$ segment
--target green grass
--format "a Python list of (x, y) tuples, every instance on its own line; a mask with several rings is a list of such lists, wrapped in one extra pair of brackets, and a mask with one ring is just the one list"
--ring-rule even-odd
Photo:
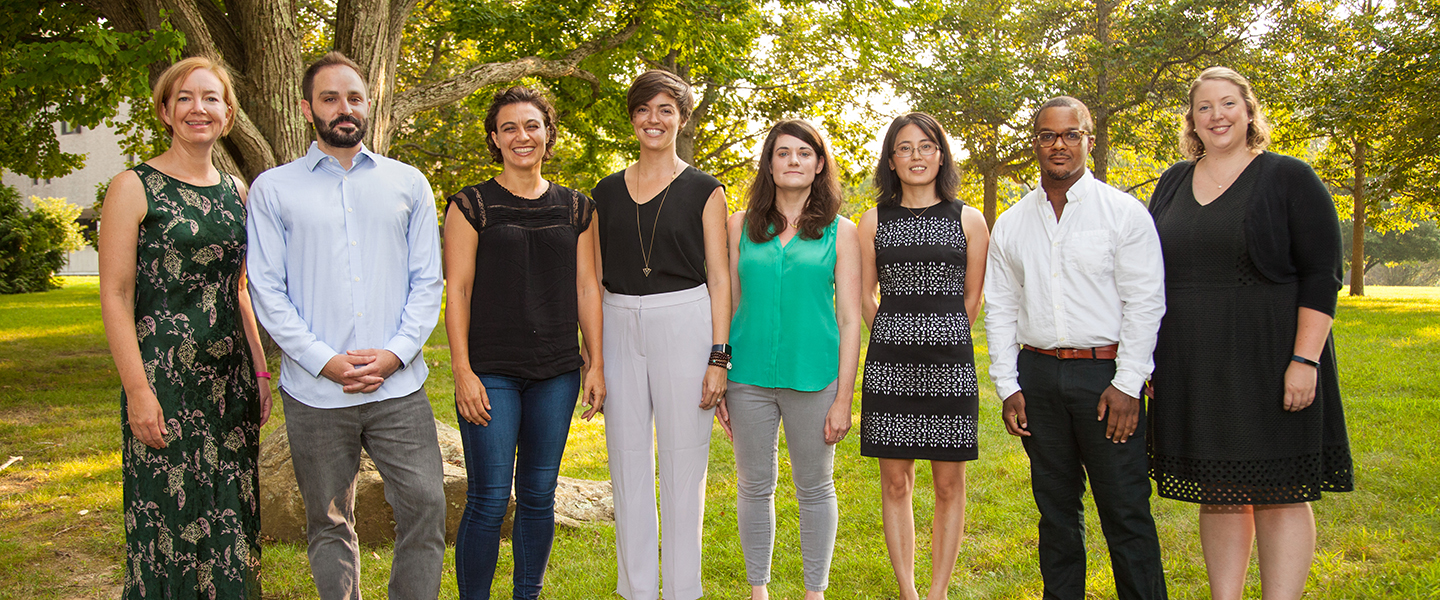
[[(83, 598), (116, 596), (123, 551), (120, 503), (118, 384), (100, 326), (96, 280), (72, 278), (61, 291), (0, 297), (0, 462), (16, 455), (25, 458), (0, 473), (0, 598)], [(1434, 372), (1440, 357), (1440, 288), (1369, 288), (1366, 298), (1342, 298), (1335, 332), (1356, 469), (1357, 492), (1331, 495), (1315, 504), (1320, 540), (1307, 598), (1440, 598), (1440, 440), (1440, 379)], [(1037, 515), (1029, 492), (1028, 464), (1020, 444), (1002, 431), (982, 352), (982, 458), (970, 464), (966, 538), (950, 590), (951, 598), (1036, 598), (1041, 589), (1035, 552)], [(858, 436), (851, 435), (837, 448), (836, 477), (842, 513), (829, 594), (833, 598), (893, 598), (894, 585), (881, 533), (877, 463), (858, 455)], [(748, 589), (735, 527), (735, 468), (729, 444), (717, 429), (712, 439), (705, 532), (704, 584), (711, 598), (744, 598)], [(547, 599), (611, 598), (615, 582), (613, 532), (607, 525), (559, 532), (547, 578)], [(1161, 535), (1171, 597), (1183, 599), (1208, 597), (1192, 505), (1156, 498), (1152, 503)], [(772, 597), (798, 600), (802, 594), (796, 501), (782, 462)], [(315, 598), (303, 545), (271, 543), (263, 547), (265, 598)], [(575, 419), (563, 469), (566, 476), (607, 479), (602, 423)], [(439, 419), (454, 424), (444, 332), (439, 327), (425, 350), (433, 369), (427, 388)], [(1087, 596), (1101, 599), (1115, 596), (1103, 540), (1092, 507), (1086, 512), (1090, 555)], [(923, 464), (917, 469), (918, 580), (928, 585), (929, 471)], [(382, 546), (364, 548), (362, 563), (364, 594), (383, 598), (391, 550)], [(494, 590), (498, 597), (509, 596), (509, 548), (504, 548)], [(448, 552), (441, 598), (455, 598), (453, 552)], [(1247, 597), (1258, 597), (1258, 580), (1253, 566)], [(278, 411), (266, 432), (284, 422)]]

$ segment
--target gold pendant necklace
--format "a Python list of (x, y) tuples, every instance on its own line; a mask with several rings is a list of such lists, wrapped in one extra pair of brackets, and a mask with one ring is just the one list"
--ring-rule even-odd
[(642, 271), (645, 277), (648, 277), (652, 270), (649, 266), (650, 257), (654, 249), (654, 240), (656, 232), (658, 229), (658, 223), (663, 206), (666, 199), (675, 179), (678, 175), (680, 171), (676, 170), (673, 174), (666, 186), (659, 205), (658, 205), (654, 223), (652, 226), (652, 234), (650, 240), (650, 247), (647, 252), (640, 224), (640, 210), (641, 204), (637, 203), (636, 208), (637, 241), (639, 242), (642, 253), (643, 266)]

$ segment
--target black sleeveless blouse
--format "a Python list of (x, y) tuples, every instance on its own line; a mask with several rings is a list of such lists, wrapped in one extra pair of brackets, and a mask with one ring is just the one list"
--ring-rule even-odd
[[(612, 293), (628, 295), (646, 295), (686, 290), (706, 283), (706, 272), (702, 216), (706, 202), (717, 187), (723, 186), (716, 178), (692, 166), (687, 166), (671, 184), (667, 192), (663, 190), (643, 205), (635, 203), (624, 182), (624, 170), (607, 176), (592, 191), (599, 220), (599, 237), (603, 270), (603, 286)], [(642, 254), (642, 238), (644, 249), (648, 252), (650, 273), (645, 275), (646, 263)]]

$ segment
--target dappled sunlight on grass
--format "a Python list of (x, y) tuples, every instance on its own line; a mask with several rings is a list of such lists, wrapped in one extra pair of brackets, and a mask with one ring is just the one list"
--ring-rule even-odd
[[(105, 596), (93, 589), (71, 590), (81, 570), (114, 584), (123, 560), (119, 461), (119, 385), (104, 345), (94, 278), (79, 278), (58, 291), (0, 298), (0, 459), (19, 454), (26, 458), (0, 473), (0, 591), (0, 597), (49, 599)], [(1335, 337), (1358, 490), (1349, 494), (1330, 494), (1315, 504), (1320, 540), (1307, 598), (1432, 598), (1440, 587), (1440, 521), (1440, 381), (1433, 366), (1440, 361), (1440, 288), (1371, 288), (1365, 298), (1340, 297)], [(983, 328), (974, 330), (981, 385), (980, 460), (968, 464), (967, 528), (950, 593), (951, 599), (1036, 598), (1042, 593), (1036, 555), (1038, 514), (1030, 494), (1029, 464), (1019, 440), (1006, 434), (999, 419), (999, 403), (988, 380)], [(835, 471), (841, 514), (829, 596), (839, 598), (894, 598), (895, 587), (882, 536), (877, 461), (859, 456), (858, 421), (837, 449)], [(739, 598), (748, 590), (736, 528), (734, 451), (719, 429), (712, 429), (703, 573), (708, 598)], [(615, 564), (613, 525), (559, 529), (547, 579), (547, 598), (614, 598)], [(1152, 497), (1172, 598), (1202, 598), (1207, 591), (1194, 505)], [(771, 597), (798, 599), (803, 594), (797, 507), (784, 448), (776, 496), (777, 526)], [(266, 598), (315, 598), (304, 545), (266, 542), (262, 556)], [(577, 408), (562, 468), (564, 476), (608, 480), (603, 418), (582, 422)], [(453, 386), (442, 324), (424, 348), (431, 375), (425, 386), (437, 419), (454, 424)], [(1086, 498), (1087, 598), (1115, 595), (1103, 536), (1089, 494)], [(929, 580), (929, 531), (933, 502), (928, 464), (916, 465), (916, 574), (922, 587)], [(382, 545), (362, 548), (362, 590), (366, 596), (384, 597), (393, 548)], [(509, 542), (502, 543), (494, 593), (508, 598), (512, 565)], [(447, 550), (440, 598), (455, 598), (453, 548)], [(1249, 591), (1258, 598), (1258, 571), (1252, 563)], [(284, 422), (278, 406), (267, 434)], [(270, 355), (272, 370), (278, 370), (278, 355)]]

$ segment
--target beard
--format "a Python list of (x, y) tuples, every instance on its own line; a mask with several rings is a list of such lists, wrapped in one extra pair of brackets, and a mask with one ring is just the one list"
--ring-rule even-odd
[[(316, 120), (314, 124), (318, 137), (328, 145), (339, 148), (350, 148), (360, 144), (367, 132), (367, 125), (365, 119), (349, 115), (341, 115), (327, 123)], [(355, 126), (355, 131), (347, 134), (337, 129), (340, 124), (348, 122)]]

